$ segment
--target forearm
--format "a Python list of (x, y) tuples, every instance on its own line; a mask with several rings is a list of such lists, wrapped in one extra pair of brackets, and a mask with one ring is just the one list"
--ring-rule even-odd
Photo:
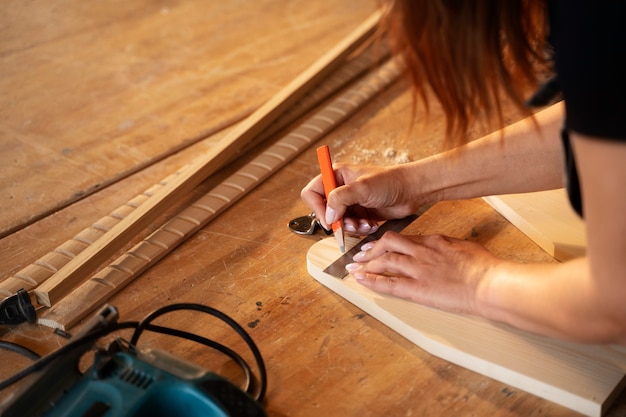
[(431, 196), (434, 201), (470, 198), (492, 195), (527, 192), (558, 188), (563, 187), (563, 157), (560, 139), (560, 131), (562, 124), (562, 107), (559, 103), (535, 115), (536, 125), (529, 119), (514, 124), (499, 131), (472, 142), (467, 145), (417, 162), (410, 168), (413, 172), (412, 178), (421, 178), (419, 194)]
[(587, 237), (587, 257), (561, 264), (547, 265), (522, 265), (502, 264), (494, 268), (487, 274), (483, 291), (479, 291), (479, 299), (484, 301), (485, 315), (494, 319), (506, 321), (516, 326), (585, 341), (626, 343), (626, 305), (623, 299), (626, 289), (624, 274), (626, 267), (626, 223), (623, 218), (626, 207), (626, 196), (623, 191), (626, 180), (626, 147), (623, 143), (585, 136), (571, 131), (570, 137), (575, 147), (577, 165), (581, 188), (584, 192), (583, 199)]
[(477, 314), (492, 320), (504, 322), (521, 329), (565, 339), (589, 343), (617, 343), (626, 344), (623, 320), (620, 316), (620, 310), (615, 308), (610, 296), (596, 284), (591, 275), (587, 257), (563, 263), (524, 265), (526, 264), (502, 263), (489, 271), (477, 290)]
[[(517, 123), (460, 148), (414, 162), (388, 167), (376, 167), (339, 164), (334, 168), (339, 187), (331, 192), (325, 202), (322, 182), (319, 176), (304, 187), (301, 196), (319, 217), (329, 224), (342, 217), (351, 228), (367, 234), (370, 229), (359, 227), (381, 219), (398, 218), (414, 212), (421, 206), (445, 200), (455, 200), (501, 194), (536, 191), (563, 187), (563, 157), (559, 134), (562, 123), (562, 105), (555, 105), (536, 115), (537, 126), (530, 120)], [(353, 211), (346, 216), (346, 210), (351, 207)]]

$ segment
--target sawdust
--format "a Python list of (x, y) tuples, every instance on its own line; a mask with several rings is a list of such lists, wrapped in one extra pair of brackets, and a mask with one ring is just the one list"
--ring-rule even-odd
[(412, 162), (408, 151), (404, 150), (398, 150), (390, 147), (383, 150), (385, 151), (380, 152), (374, 149), (360, 148), (350, 152), (343, 151), (336, 155), (337, 159), (346, 159), (347, 156), (351, 163), (358, 164), (394, 165)]

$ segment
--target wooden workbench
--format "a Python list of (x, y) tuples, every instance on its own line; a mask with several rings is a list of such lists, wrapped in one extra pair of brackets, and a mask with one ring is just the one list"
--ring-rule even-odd
[[(375, 9), (376, 1), (323, 0), (312, 2), (284, 2), (276, 0), (210, 2), (183, 0), (84, 3), (76, 0), (25, 3), (20, 0), (8, 0), (0, 13), (0, 236), (0, 280), (10, 276), (210, 148), (235, 123), (243, 119), (365, 19)], [(309, 213), (299, 197), (300, 190), (318, 171), (314, 145), (108, 301), (119, 309), (122, 320), (139, 320), (158, 307), (175, 302), (196, 302), (222, 310), (245, 327), (258, 345), (266, 361), (269, 382), (266, 405), (269, 416), (401, 416), (573, 416), (572, 411), (431, 356), (312, 279), (306, 271), (305, 252), (321, 235), (303, 237), (288, 232), (288, 220)], [(407, 135), (411, 114), (411, 96), (407, 81), (401, 80), (321, 141), (332, 148), (335, 161), (388, 164), (417, 159), (435, 153), (441, 145), (443, 122), (439, 109), (433, 105), (428, 126), (420, 109), (414, 129)], [(439, 203), (409, 228), (408, 232), (445, 234), (479, 241), (498, 256), (523, 262), (554, 260), (481, 200)], [(146, 335), (139, 345), (163, 349), (221, 373), (229, 374), (233, 364), (192, 344), (161, 336)], [(0, 329), (0, 339), (21, 343), (44, 355), (66, 342), (45, 326), (23, 325)], [(235, 351), (246, 353), (244, 345), (230, 331), (199, 315), (172, 315), (168, 323), (230, 344)], [(0, 379), (28, 363), (14, 354), (2, 352)], [(625, 415), (626, 399), (622, 395), (608, 415)], [(211, 178), (196, 191), (198, 197), (219, 179)], [(511, 110), (509, 122), (520, 117)], [(233, 171), (237, 163), (217, 176)]]

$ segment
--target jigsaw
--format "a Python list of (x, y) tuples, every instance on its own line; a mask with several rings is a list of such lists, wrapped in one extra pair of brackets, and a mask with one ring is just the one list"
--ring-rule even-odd
[(92, 365), (84, 373), (79, 371), (79, 361), (86, 352), (95, 348), (94, 341), (108, 333), (117, 321), (117, 309), (107, 305), (70, 341), (63, 352), (50, 361), (46, 361), (30, 383), (26, 383), (0, 405), (0, 416), (7, 417), (158, 417), (164, 416), (211, 417), (239, 416), (244, 417), (266, 417), (265, 412), (259, 400), (224, 378), (163, 351), (151, 349), (138, 349), (132, 344), (122, 339), (116, 339), (105, 349), (96, 349)]

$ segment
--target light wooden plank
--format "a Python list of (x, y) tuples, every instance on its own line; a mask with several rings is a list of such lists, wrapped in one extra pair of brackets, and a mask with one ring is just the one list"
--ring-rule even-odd
[(566, 261), (586, 254), (586, 236), (585, 225), (581, 218), (574, 212), (569, 203), (564, 189), (554, 190), (530, 193), (485, 197), (484, 200), (543, 249), (559, 261)]
[[(307, 265), (309, 273), (322, 284), (357, 306), (431, 354), (471, 370), (559, 404), (586, 415), (599, 417), (605, 412), (626, 382), (626, 349), (615, 346), (584, 345), (556, 340), (524, 332), (505, 325), (477, 318), (454, 314), (422, 306), (403, 299), (376, 293), (360, 285), (350, 276), (342, 280), (324, 273), (324, 269), (341, 255), (333, 238), (327, 238), (313, 245), (307, 255)], [(359, 242), (355, 238), (347, 242), (351, 247)]]

